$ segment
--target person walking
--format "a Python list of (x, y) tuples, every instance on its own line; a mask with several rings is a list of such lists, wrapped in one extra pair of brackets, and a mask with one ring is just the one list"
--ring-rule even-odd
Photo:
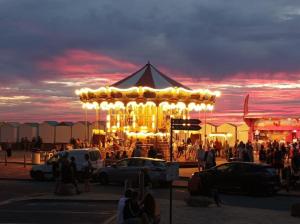
[(132, 157), (141, 157), (141, 146), (138, 144), (136, 144), (135, 148), (132, 153)]
[(203, 171), (205, 167), (205, 151), (202, 147), (202, 145), (199, 145), (198, 150), (197, 148), (197, 153), (198, 167), (199, 173), (202, 169)]
[(148, 153), (148, 157), (151, 158), (156, 158), (157, 152), (154, 147), (154, 146), (151, 145), (149, 150)]
[(208, 150), (205, 162), (205, 169), (209, 169), (215, 166), (216, 164), (216, 159), (215, 150), (212, 148)]
[(238, 158), (240, 161), (244, 161), (244, 157), (243, 159), (245, 149), (245, 145), (242, 140), (241, 142), (240, 140), (240, 142), (237, 148), (237, 154)]
[(280, 151), (277, 145), (276, 147), (273, 158), (273, 166), (276, 170), (278, 175), (281, 175), (282, 172), (281, 172), (284, 167), (284, 164), (283, 155), (281, 151), (281, 149)]
[(86, 153), (84, 157), (85, 161), (83, 165), (83, 177), (85, 188), (85, 192), (90, 192), (90, 180), (92, 172), (93, 168), (92, 170), (92, 165), (90, 161), (90, 158), (88, 154), (87, 155)]
[(246, 145), (246, 150), (248, 154), (249, 160), (249, 162), (254, 162), (254, 159), (253, 148), (252, 144), (249, 140)]
[(67, 152), (63, 153), (63, 154), (59, 164), (60, 170), (60, 174), (62, 182), (67, 183), (71, 182), (70, 181), (70, 163), (68, 159), (68, 152)]
[(261, 163), (265, 163), (266, 161), (266, 152), (264, 146), (265, 145), (261, 145), (259, 152), (259, 160)]
[(77, 166), (76, 167), (75, 156), (74, 158), (72, 155), (70, 164), (71, 176), (71, 182), (75, 188), (77, 194), (80, 194), (81, 193), (79, 189), (77, 181), (78, 177)]
[(52, 164), (52, 172), (53, 178), (55, 181), (55, 185), (54, 194), (58, 194), (59, 192), (60, 185), (61, 181), (60, 177), (59, 166), (60, 161), (59, 160), (58, 154), (55, 154), (54, 157)]

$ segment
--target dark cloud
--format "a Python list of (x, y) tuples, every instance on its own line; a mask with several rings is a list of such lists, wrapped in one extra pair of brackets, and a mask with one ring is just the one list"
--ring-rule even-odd
[(237, 73), (261, 72), (266, 73), (287, 72), (299, 72), (299, 59), (300, 55), (299, 47), (300, 41), (298, 28), (300, 20), (300, 2), (291, 0), (259, 0), (247, 1), (235, 0), (231, 1), (217, 0), (167, 0), (163, 1), (117, 0), (91, 0), (87, 1), (69, 0), (50, 0), (46, 1), (28, 0), (24, 1), (16, 0), (1, 0), (0, 5), (0, 79), (5, 80), (9, 77), (18, 77), (26, 79), (42, 79), (53, 74), (41, 69), (36, 65), (41, 61), (49, 60), (70, 49), (79, 49), (101, 53), (117, 59), (125, 60), (138, 64), (143, 64), (150, 59), (154, 64), (196, 76), (208, 76), (213, 79), (224, 77)]

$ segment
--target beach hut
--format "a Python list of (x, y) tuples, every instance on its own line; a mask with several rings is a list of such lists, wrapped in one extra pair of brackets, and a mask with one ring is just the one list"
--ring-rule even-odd
[(70, 142), (72, 135), (72, 129), (73, 123), (71, 122), (61, 122), (56, 126), (55, 143), (70, 143)]
[(236, 142), (237, 138), (237, 126), (233, 124), (229, 123), (225, 123), (223, 124), (222, 124), (217, 127), (217, 131), (216, 135), (220, 135), (219, 136), (218, 140), (219, 138), (222, 141), (227, 141), (229, 145), (229, 146), (233, 147)]
[(89, 139), (89, 127), (91, 123), (90, 122), (80, 121), (78, 122), (76, 122), (72, 127), (72, 137), (76, 139), (80, 139), (82, 141)]
[(1, 141), (1, 128), (5, 123), (4, 122), (0, 122), (0, 143)]
[(18, 141), (19, 127), (20, 124), (16, 122), (8, 122), (3, 124), (2, 125), (0, 129), (1, 129), (1, 142), (7, 142), (14, 143)]
[(245, 123), (243, 123), (237, 126), (237, 140), (241, 141), (245, 142), (244, 143), (248, 141), (248, 136), (249, 128), (247, 124)]
[(54, 121), (44, 121), (43, 123), (39, 124), (39, 135), (42, 139), (44, 144), (45, 143), (55, 143), (55, 135), (56, 127), (58, 124), (58, 122)]
[(27, 138), (30, 142), (33, 137), (36, 138), (38, 135), (38, 131), (39, 125), (38, 123), (24, 123), (19, 126), (19, 141), (21, 141), (21, 139), (27, 137)]
[(211, 123), (207, 122), (206, 124), (202, 123), (201, 126), (200, 135), (201, 133), (201, 140), (204, 141), (205, 137), (205, 132), (208, 140), (209, 138), (209, 134), (217, 132), (216, 131), (216, 125), (215, 125)]

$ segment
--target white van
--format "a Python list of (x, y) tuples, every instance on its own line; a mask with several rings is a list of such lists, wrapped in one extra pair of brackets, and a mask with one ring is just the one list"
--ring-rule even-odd
[(74, 157), (78, 173), (79, 172), (83, 170), (83, 165), (85, 161), (85, 154), (88, 154), (93, 168), (96, 171), (104, 166), (104, 162), (101, 156), (99, 149), (95, 148), (82, 148), (80, 149), (73, 149), (56, 153), (48, 160), (43, 164), (39, 165), (33, 165), (31, 170), (30, 173), (32, 179), (39, 180), (48, 180), (53, 179), (53, 177), (52, 170), (53, 170), (52, 166), (53, 162), (59, 159), (63, 156), (63, 154), (67, 152), (68, 154), (68, 158)]

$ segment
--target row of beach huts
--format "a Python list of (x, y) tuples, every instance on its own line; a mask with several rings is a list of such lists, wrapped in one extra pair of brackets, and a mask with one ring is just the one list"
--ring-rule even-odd
[[(0, 123), (0, 142), (4, 143), (7, 142), (13, 143), (20, 142), (22, 138), (26, 137), (30, 140), (34, 137), (41, 136), (43, 143), (69, 143), (71, 138), (79, 139), (82, 141), (86, 139), (90, 141), (92, 137), (92, 130), (98, 128), (105, 130), (105, 121), (91, 122), (93, 123), (83, 121), (75, 122), (63, 122), (49, 121), (45, 121), (41, 123), (28, 123), (4, 122)], [(203, 137), (205, 130), (208, 138), (213, 139), (217, 138), (223, 141), (225, 137), (229, 144), (229, 145), (233, 146), (237, 140), (246, 142), (248, 139), (248, 126), (244, 123), (237, 125), (229, 123), (225, 123), (218, 126), (210, 123), (206, 123), (206, 129), (203, 124), (200, 133)]]
[(22, 123), (22, 124), (15, 122), (4, 122), (0, 123), (0, 142), (5, 143), (13, 143), (20, 142), (22, 138), (26, 138), (30, 141), (38, 136), (42, 138), (43, 143), (69, 143), (71, 138), (79, 139), (83, 141), (86, 139), (90, 140), (92, 137), (92, 130), (98, 127), (103, 130), (105, 122), (100, 121), (91, 123), (89, 122), (81, 121), (73, 123), (74, 122), (63, 122), (49, 121), (45, 121), (41, 123)]

